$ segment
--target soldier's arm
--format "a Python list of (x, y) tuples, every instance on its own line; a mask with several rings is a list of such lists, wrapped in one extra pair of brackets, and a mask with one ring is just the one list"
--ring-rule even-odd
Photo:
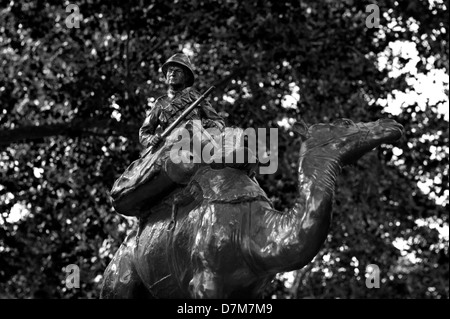
[[(202, 117), (202, 121), (205, 127), (209, 128), (210, 127), (215, 127), (222, 131), (225, 127), (224, 119), (221, 117), (211, 105), (208, 101), (203, 101), (200, 106), (199, 108), (201, 117)], [(189, 93), (191, 93), (191, 99), (194, 100), (198, 99), (201, 95), (199, 93), (193, 90)]]
[(206, 120), (205, 123), (207, 127), (216, 127), (220, 130), (222, 131), (225, 127), (224, 119), (219, 115), (211, 105), (209, 102), (206, 101), (202, 103), (201, 107), (203, 114), (203, 118), (207, 119)]
[(151, 110), (149, 114), (145, 118), (144, 122), (139, 131), (139, 140), (141, 144), (145, 147), (146, 147), (150, 146), (150, 142), (152, 139), (155, 133), (157, 127), (159, 123), (159, 122), (158, 118), (160, 109), (156, 104)]

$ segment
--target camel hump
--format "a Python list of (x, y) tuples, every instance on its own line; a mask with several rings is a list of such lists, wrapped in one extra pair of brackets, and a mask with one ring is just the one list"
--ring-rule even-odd
[(235, 203), (251, 200), (261, 199), (270, 202), (266, 194), (258, 184), (252, 179), (245, 172), (241, 170), (228, 167), (218, 170), (213, 169), (208, 166), (199, 169), (195, 174), (190, 182), (190, 185), (197, 185), (201, 190), (203, 199), (212, 202)]

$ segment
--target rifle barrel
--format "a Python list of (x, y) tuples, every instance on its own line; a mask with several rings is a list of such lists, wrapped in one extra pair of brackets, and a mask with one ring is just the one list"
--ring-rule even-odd
[(212, 86), (204, 93), (194, 102), (187, 108), (183, 111), (181, 115), (172, 123), (171, 123), (161, 135), (162, 139), (168, 136), (171, 132), (181, 121), (185, 119), (186, 116), (204, 100), (215, 88), (216, 87)]

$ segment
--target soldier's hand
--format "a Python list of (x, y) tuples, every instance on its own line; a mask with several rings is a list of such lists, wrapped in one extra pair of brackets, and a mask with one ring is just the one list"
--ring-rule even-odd
[(209, 119), (203, 119), (203, 122), (202, 123), (205, 128), (215, 127), (216, 126), (214, 121), (213, 121)]
[(160, 135), (154, 135), (151, 139), (149, 143), (150, 145), (154, 147), (158, 146), (159, 143), (161, 143), (162, 139)]

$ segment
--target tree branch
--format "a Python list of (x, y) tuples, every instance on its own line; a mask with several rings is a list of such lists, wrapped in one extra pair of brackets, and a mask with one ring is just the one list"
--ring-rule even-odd
[(70, 122), (46, 125), (30, 126), (26, 126), (8, 130), (0, 130), (0, 145), (4, 146), (13, 143), (24, 141), (34, 140), (52, 136), (63, 135), (81, 136), (82, 135), (97, 135), (100, 133), (109, 133), (113, 135), (122, 136), (136, 140), (138, 139), (137, 134), (139, 127), (136, 125), (130, 125), (121, 123), (111, 119), (97, 119), (83, 120), (77, 119)]

